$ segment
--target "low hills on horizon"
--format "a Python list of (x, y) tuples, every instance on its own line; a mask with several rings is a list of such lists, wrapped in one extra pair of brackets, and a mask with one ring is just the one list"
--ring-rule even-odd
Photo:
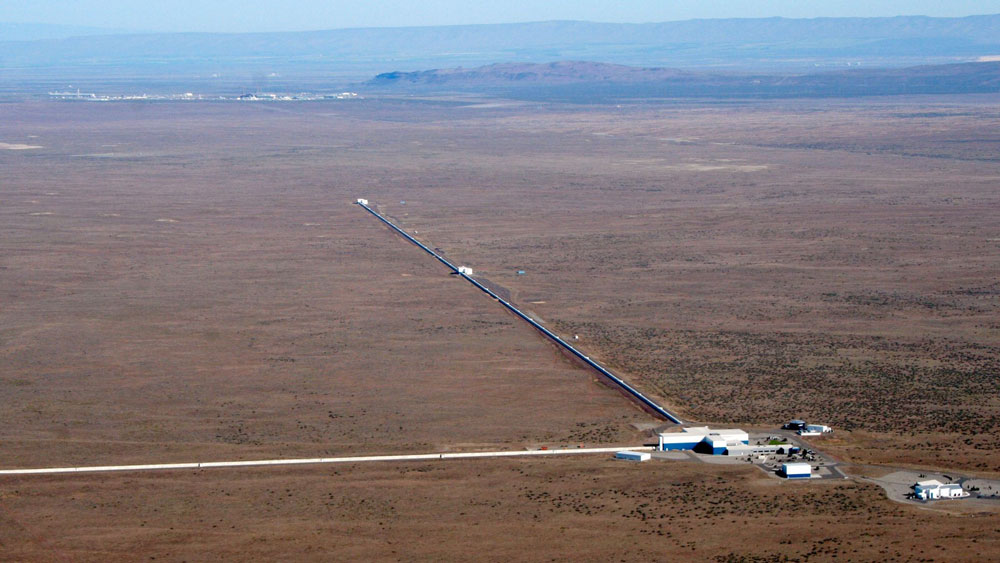
[(16, 34), (10, 24), (0, 24), (0, 68), (7, 77), (20, 74), (79, 75), (87, 73), (148, 76), (153, 73), (224, 75), (338, 76), (360, 81), (386, 70), (414, 71), (420, 69), (486, 65), (503, 61), (538, 63), (556, 60), (579, 60), (643, 67), (665, 67), (747, 71), (845, 68), (849, 66), (890, 67), (966, 62), (1000, 54), (1000, 14), (950, 18), (907, 16), (875, 18), (814, 18), (707, 19), (638, 24), (553, 21), (526, 23), (421, 27), (336, 29), (323, 31), (252, 33), (163, 33), (51, 36), (73, 30), (34, 30), (42, 39), (24, 42), (25, 26)]
[[(662, 85), (673, 85), (669, 95), (776, 96), (969, 91), (990, 91), (989, 66), (932, 70), (909, 70), (894, 76), (888, 69), (964, 63), (1000, 58), (1000, 14), (951, 18), (924, 17), (791, 19), (785, 18), (692, 20), (642, 24), (601, 23), (569, 21), (426, 27), (344, 29), (280, 33), (107, 33), (112, 30), (81, 28), (15, 28), (0, 23), (0, 97), (37, 96), (68, 89), (114, 94), (197, 92), (202, 94), (237, 95), (249, 92), (324, 92), (363, 88), (429, 87), (443, 81), (458, 89), (459, 78), (438, 70), (415, 80), (411, 74), (433, 69), (480, 68), (506, 61), (519, 61), (513, 65), (544, 65), (552, 61), (591, 61), (568, 63), (567, 72), (589, 74), (587, 93), (593, 100), (664, 95)], [(573, 78), (550, 68), (543, 72), (531, 94), (527, 78), (517, 82), (518, 95), (578, 100), (580, 77)], [(465, 88), (509, 88), (513, 85), (495, 76), (503, 65), (463, 78)], [(390, 85), (386, 70), (402, 73)], [(44, 37), (35, 41), (9, 40), (27, 36)]]
[(136, 32), (129, 30), (110, 28), (88, 26), (51, 24), (0, 22), (0, 41), (25, 41), (54, 40), (85, 36), (104, 35), (121, 35)]

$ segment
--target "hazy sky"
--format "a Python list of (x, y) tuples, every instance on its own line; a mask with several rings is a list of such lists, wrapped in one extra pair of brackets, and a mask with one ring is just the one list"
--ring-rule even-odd
[(1000, 0), (609, 0), (497, 0), (486, 2), (463, 0), (290, 0), (282, 1), (260, 0), (0, 0), (0, 22), (47, 23), (157, 31), (221, 31), (228, 32), (327, 29), (349, 27), (368, 27), (510, 22), (567, 19), (612, 22), (649, 22), (696, 18), (755, 17), (781, 16), (791, 17), (925, 15), (954, 17), (975, 14), (1000, 13)]

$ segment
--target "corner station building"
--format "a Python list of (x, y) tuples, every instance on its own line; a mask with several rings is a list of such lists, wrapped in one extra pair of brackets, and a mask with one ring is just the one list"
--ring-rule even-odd
[(729, 446), (743, 446), (749, 444), (749, 434), (741, 429), (711, 429), (707, 427), (684, 427), (681, 432), (675, 432), (659, 433), (657, 450), (663, 451), (676, 450), (691, 450), (701, 453), (707, 453), (715, 455), (723, 455)]

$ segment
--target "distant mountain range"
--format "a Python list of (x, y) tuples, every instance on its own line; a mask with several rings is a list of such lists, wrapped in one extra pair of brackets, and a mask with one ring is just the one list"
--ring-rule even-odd
[(475, 68), (459, 68), (409, 72), (381, 73), (366, 84), (375, 90), (424, 93), (437, 92), (476, 92), (518, 98), (576, 101), (604, 101), (639, 98), (711, 97), (715, 98), (844, 97), (880, 95), (994, 93), (1000, 92), (1000, 62), (984, 62), (883, 69), (860, 69), (830, 72), (797, 74), (787, 73), (762, 73), (704, 72), (662, 68), (642, 68), (591, 62), (560, 61), (547, 64), (519, 63), (494, 64)]
[[(752, 67), (760, 65), (809, 65), (820, 62), (876, 59), (890, 64), (894, 58), (973, 57), (1000, 53), (1000, 14), (959, 18), (937, 18), (910, 16), (889, 18), (747, 19), (696, 20), (643, 24), (598, 23), (567, 21), (509, 24), (395, 28), (374, 28), (285, 33), (242, 33), (238, 34), (182, 33), (84, 36), (27, 42), (0, 42), (0, 52), (6, 65), (178, 63), (200, 61), (207, 64), (266, 62), (273, 64), (310, 61), (335, 65), (340, 61), (362, 60), (383, 65), (378, 71), (454, 66), (468, 61), (483, 64), (510, 61), (538, 62), (561, 59), (588, 60), (642, 66), (693, 66)], [(413, 67), (411, 63), (430, 61), (446, 63)]]
[[(53, 78), (59, 83), (88, 84), (79, 78), (114, 78), (124, 85), (136, 77), (166, 77), (193, 87), (231, 87), (252, 80), (288, 88), (366, 79), (380, 72), (483, 65), (514, 61), (533, 63), (563, 60), (580, 60), (633, 66), (748, 71), (799, 71), (855, 67), (886, 67), (971, 61), (1000, 53), (1000, 14), (954, 18), (907, 16), (889, 18), (745, 19), (696, 20), (642, 24), (620, 24), (567, 21), (488, 25), (355, 29), (286, 33), (185, 33), (67, 36), (68, 30), (58, 31), (58, 37), (28, 41), (9, 40), (25, 37), (0, 26), (0, 72), (8, 81)], [(233, 82), (218, 83), (218, 76)]]
[(30, 41), (56, 39), (63, 39), (76, 36), (108, 35), (129, 33), (130, 30), (81, 26), (30, 23), (8, 23), (0, 22), (0, 41)]

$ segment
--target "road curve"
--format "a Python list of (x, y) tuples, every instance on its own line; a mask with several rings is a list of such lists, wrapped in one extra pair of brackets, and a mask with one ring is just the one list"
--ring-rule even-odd
[(467, 274), (460, 272), (458, 267), (413, 237), (366, 204), (358, 200), (357, 204), (395, 231), (448, 267), (455, 274), (460, 276), (497, 301), (506, 308), (541, 332), (541, 333), (602, 374), (643, 405), (666, 419), (679, 425), (684, 424), (681, 419), (641, 393), (636, 389), (601, 365), (587, 356), (505, 300)]

